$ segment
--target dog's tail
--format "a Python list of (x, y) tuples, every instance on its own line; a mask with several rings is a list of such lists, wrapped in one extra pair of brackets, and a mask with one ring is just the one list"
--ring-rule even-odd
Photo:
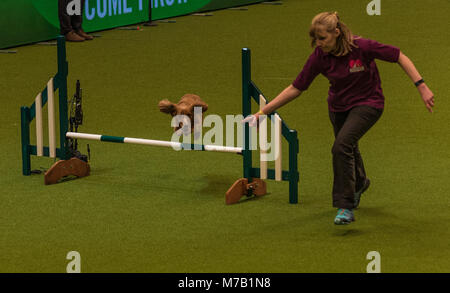
[(166, 113), (172, 113), (175, 109), (175, 105), (173, 103), (166, 99), (159, 101), (159, 108), (161, 112)]

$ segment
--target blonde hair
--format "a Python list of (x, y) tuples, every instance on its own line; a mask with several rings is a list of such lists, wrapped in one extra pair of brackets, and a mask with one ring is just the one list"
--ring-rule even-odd
[(343, 56), (347, 54), (352, 51), (352, 47), (358, 47), (354, 42), (355, 37), (353, 35), (350, 29), (341, 21), (337, 12), (324, 12), (319, 14), (314, 17), (311, 23), (309, 34), (311, 38), (311, 46), (314, 48), (317, 40), (316, 33), (318, 29), (319, 31), (319, 26), (324, 26), (327, 32), (332, 33), (338, 28), (341, 32), (337, 38), (336, 43), (336, 49), (330, 53), (334, 55), (339, 56)]

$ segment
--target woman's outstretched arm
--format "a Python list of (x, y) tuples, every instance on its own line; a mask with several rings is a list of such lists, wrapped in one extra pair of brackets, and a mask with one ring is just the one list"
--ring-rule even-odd
[[(400, 52), (398, 63), (403, 69), (413, 82), (414, 83), (423, 80), (420, 74), (412, 62), (407, 56)], [(434, 105), (434, 95), (428, 87), (423, 81), (417, 88), (427, 109), (432, 113)]]
[(248, 122), (250, 126), (255, 126), (258, 120), (260, 115), (269, 115), (277, 109), (288, 103), (299, 96), (302, 92), (296, 88), (291, 84), (286, 88), (264, 107), (258, 112), (251, 116), (250, 116), (243, 120), (243, 124), (244, 123)]

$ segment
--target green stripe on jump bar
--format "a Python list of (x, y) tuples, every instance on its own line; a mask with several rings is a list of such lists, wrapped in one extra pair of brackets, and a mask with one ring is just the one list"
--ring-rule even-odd
[(194, 144), (182, 143), (181, 146), (182, 149), (185, 150), (196, 150), (205, 151), (205, 149), (204, 145)]
[(112, 136), (102, 135), (100, 140), (103, 141), (107, 142), (120, 143), (124, 143), (124, 141), (125, 137), (120, 137)]

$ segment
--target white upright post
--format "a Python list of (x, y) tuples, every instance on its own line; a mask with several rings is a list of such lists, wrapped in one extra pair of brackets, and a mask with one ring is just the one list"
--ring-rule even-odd
[(275, 180), (278, 181), (282, 181), (282, 121), (278, 114), (275, 114)]
[[(260, 157), (260, 178), (263, 179), (267, 179), (267, 160), (265, 159), (267, 156), (267, 121), (266, 119), (263, 123), (260, 119), (259, 124), (259, 135)], [(259, 97), (259, 102), (260, 110), (266, 105), (266, 101), (264, 97), (261, 94)]]
[(43, 156), (43, 136), (42, 115), (42, 94), (40, 93), (36, 96), (35, 102), (36, 132), (36, 143), (37, 151), (36, 155), (39, 156)]
[(53, 79), (54, 78), (50, 79), (47, 85), (48, 108), (49, 140), (49, 157), (54, 158), (56, 158), (56, 142), (55, 123), (55, 119), (54, 98), (54, 94)]

